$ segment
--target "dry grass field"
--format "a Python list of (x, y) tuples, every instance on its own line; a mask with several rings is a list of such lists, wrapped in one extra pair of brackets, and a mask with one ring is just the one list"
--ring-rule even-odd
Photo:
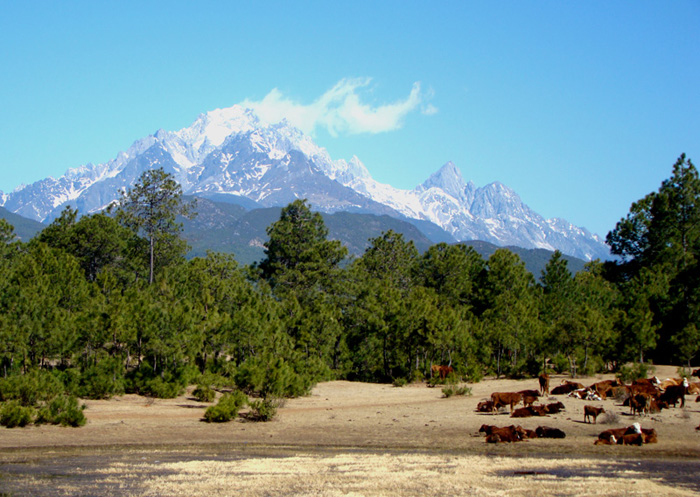
[[(288, 401), (271, 423), (254, 423), (242, 418), (227, 424), (209, 424), (201, 421), (206, 406), (186, 396), (170, 400), (156, 400), (128, 395), (105, 401), (86, 401), (88, 425), (78, 429), (44, 426), (0, 430), (0, 496), (40, 495), (259, 496), (268, 495), (302, 496), (551, 495), (633, 495), (700, 495), (700, 412), (700, 404), (688, 395), (685, 409), (673, 408), (651, 416), (634, 417), (614, 399), (592, 402), (558, 396), (551, 399), (564, 402), (567, 410), (554, 416), (514, 419), (504, 411), (496, 415), (475, 413), (475, 405), (495, 391), (514, 391), (537, 387), (537, 380), (486, 380), (471, 386), (472, 396), (443, 398), (441, 389), (416, 384), (403, 387), (338, 381), (318, 384), (309, 396)], [(513, 444), (487, 444), (477, 431), (483, 423), (503, 426), (517, 423), (530, 430), (542, 425), (563, 429), (567, 435), (564, 440), (535, 439)], [(607, 428), (631, 425), (635, 421), (657, 430), (659, 443), (640, 446), (594, 446), (597, 434)], [(583, 405), (598, 405), (617, 415), (611, 424), (603, 415), (597, 425), (583, 423)], [(656, 376), (663, 378), (676, 376), (675, 368), (657, 367)], [(581, 383), (591, 384), (600, 378), (583, 378)]]

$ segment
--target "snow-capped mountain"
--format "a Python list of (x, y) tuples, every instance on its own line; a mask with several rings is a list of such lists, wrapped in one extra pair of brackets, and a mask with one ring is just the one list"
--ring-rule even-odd
[(609, 251), (600, 237), (560, 219), (545, 219), (525, 205), (516, 193), (501, 183), (494, 183), (478, 188), (471, 182), (465, 182), (456, 166), (449, 161), (414, 190), (401, 190), (376, 182), (358, 158), (334, 160), (310, 138), (284, 121), (274, 124), (262, 122), (250, 109), (235, 106), (201, 114), (191, 126), (174, 132), (162, 130), (135, 142), (130, 148), (106, 164), (88, 164), (68, 171), (58, 179), (50, 178), (19, 187), (9, 194), (0, 194), (0, 205), (13, 212), (45, 223), (57, 217), (66, 204), (78, 208), (81, 213), (97, 212), (119, 198), (119, 191), (131, 187), (146, 168), (161, 167), (176, 178), (186, 194), (233, 201), (245, 206), (282, 206), (298, 198), (307, 198), (314, 209), (326, 212), (348, 211), (381, 214), (435, 223), (458, 240), (483, 240), (496, 244), (555, 250), (584, 259), (609, 258)]

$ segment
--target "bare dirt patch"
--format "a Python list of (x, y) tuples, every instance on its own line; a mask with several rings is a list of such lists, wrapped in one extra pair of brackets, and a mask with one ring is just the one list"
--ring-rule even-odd
[[(427, 495), (454, 493), (522, 495), (548, 494), (571, 495), (695, 495), (700, 491), (697, 476), (700, 467), (700, 405), (688, 396), (685, 410), (673, 408), (648, 417), (634, 417), (614, 399), (592, 402), (557, 396), (550, 399), (564, 402), (566, 410), (554, 416), (515, 419), (505, 412), (496, 415), (475, 413), (476, 404), (494, 392), (537, 388), (537, 380), (486, 380), (472, 385), (472, 396), (444, 398), (440, 388), (430, 388), (423, 384), (403, 387), (338, 381), (318, 384), (309, 396), (288, 401), (271, 423), (254, 423), (241, 419), (225, 424), (209, 424), (201, 421), (206, 406), (185, 395), (177, 399), (152, 401), (132, 394), (105, 401), (86, 401), (87, 426), (77, 429), (44, 426), (0, 430), (0, 495), (103, 495), (107, 490), (114, 495)], [(567, 438), (559, 440), (536, 439), (514, 444), (487, 445), (477, 431), (482, 424), (519, 425), (531, 429), (544, 425), (565, 430)], [(636, 421), (657, 430), (660, 442), (639, 447), (593, 445), (598, 433), (608, 428), (629, 425)], [(616, 414), (617, 424), (584, 424), (583, 405), (596, 405)], [(675, 376), (675, 368), (656, 368), (659, 378)], [(600, 378), (587, 378), (580, 381), (589, 385)]]

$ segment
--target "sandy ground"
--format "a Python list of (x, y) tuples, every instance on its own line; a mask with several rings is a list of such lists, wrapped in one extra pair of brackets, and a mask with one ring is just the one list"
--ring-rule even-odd
[[(567, 410), (554, 416), (519, 419), (509, 417), (507, 411), (496, 415), (475, 413), (476, 404), (494, 392), (537, 388), (537, 380), (486, 380), (470, 386), (472, 396), (444, 398), (441, 389), (420, 384), (401, 387), (339, 381), (318, 384), (309, 396), (288, 401), (271, 423), (256, 423), (241, 419), (220, 425), (201, 422), (206, 407), (186, 395), (173, 400), (155, 400), (129, 395), (105, 401), (86, 401), (87, 426), (77, 429), (46, 426), (0, 430), (0, 495), (122, 495), (431, 495), (452, 493), (480, 495), (670, 495), (700, 495), (700, 419), (700, 403), (688, 395), (685, 409), (673, 408), (649, 417), (633, 417), (614, 399), (592, 403), (558, 395), (542, 402), (560, 400)], [(485, 444), (477, 429), (484, 423), (503, 426), (517, 423), (530, 430), (542, 425), (563, 429), (568, 436), (562, 440), (535, 439), (515, 444)], [(659, 442), (641, 447), (592, 445), (599, 432), (611, 427), (628, 426), (634, 422), (657, 429)], [(617, 414), (615, 423), (583, 424), (583, 405), (597, 405)], [(675, 368), (657, 367), (656, 374), (661, 379), (676, 376)], [(586, 385), (605, 377), (579, 379)], [(552, 378), (552, 385), (558, 384), (561, 378)]]

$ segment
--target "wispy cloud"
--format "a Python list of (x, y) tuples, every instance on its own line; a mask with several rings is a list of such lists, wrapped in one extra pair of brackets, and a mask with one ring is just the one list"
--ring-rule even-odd
[(325, 128), (333, 137), (343, 134), (380, 133), (400, 128), (406, 115), (420, 108), (423, 114), (430, 115), (437, 113), (437, 108), (425, 102), (431, 97), (422, 92), (420, 83), (414, 83), (409, 95), (404, 99), (389, 104), (374, 106), (362, 102), (360, 91), (370, 85), (371, 78), (359, 78), (355, 79), (343, 79), (313, 102), (305, 105), (286, 97), (276, 88), (271, 91), (260, 101), (246, 100), (241, 104), (254, 110), (263, 120), (274, 123), (284, 119), (306, 133), (313, 135), (318, 128)]

